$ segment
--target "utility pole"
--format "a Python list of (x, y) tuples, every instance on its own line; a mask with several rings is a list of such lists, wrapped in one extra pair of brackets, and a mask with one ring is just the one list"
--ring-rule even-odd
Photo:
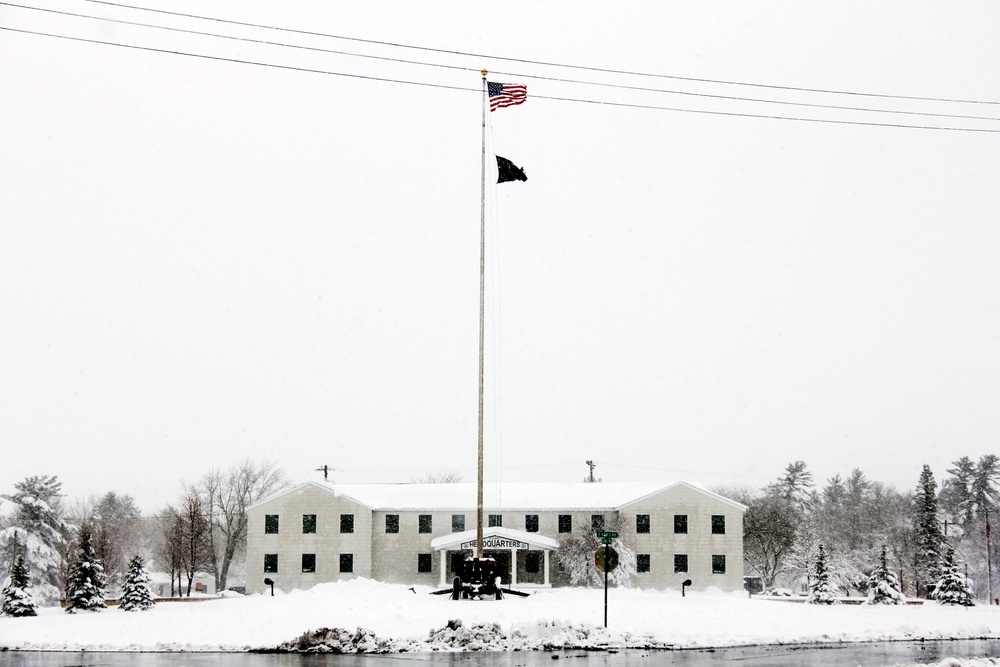
[(986, 506), (986, 541), (987, 553), (988, 575), (988, 589), (989, 603), (990, 605), (994, 604), (992, 588), (992, 574), (991, 551), (991, 528), (989, 516), (989, 508)]
[(590, 470), (589, 477), (586, 481), (590, 483), (595, 483), (594, 474), (594, 469), (597, 465), (591, 460), (587, 460), (585, 465), (588, 465)]
[(328, 473), (337, 469), (332, 468), (327, 465), (324, 465), (316, 469), (316, 471), (322, 471), (324, 475), (324, 481), (328, 481)]

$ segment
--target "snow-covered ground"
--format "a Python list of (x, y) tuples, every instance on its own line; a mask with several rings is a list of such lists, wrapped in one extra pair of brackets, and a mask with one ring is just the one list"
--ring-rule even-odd
[(919, 639), (1000, 638), (1000, 607), (955, 608), (929, 603), (917, 606), (813, 605), (736, 594), (665, 591), (611, 589), (609, 593), (608, 630), (603, 629), (603, 589), (540, 589), (527, 598), (509, 597), (502, 601), (451, 601), (448, 596), (429, 595), (430, 589), (359, 580), (319, 585), (311, 590), (185, 602), (162, 602), (148, 612), (125, 612), (113, 607), (97, 613), (67, 614), (57, 608), (43, 608), (35, 618), (0, 618), (0, 646), (12, 649), (118, 651), (234, 651), (280, 646), (318, 628), (341, 628), (347, 632), (327, 633), (328, 642), (346, 642), (345, 648), (415, 651), (560, 647), (614, 647), (637, 646), (708, 647), (766, 644)]

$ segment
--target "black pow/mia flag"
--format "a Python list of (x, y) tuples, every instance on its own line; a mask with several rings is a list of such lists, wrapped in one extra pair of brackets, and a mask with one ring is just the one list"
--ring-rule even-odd
[(527, 177), (522, 168), (518, 167), (511, 161), (501, 156), (496, 156), (499, 175), (497, 183), (501, 183), (513, 181), (526, 181)]

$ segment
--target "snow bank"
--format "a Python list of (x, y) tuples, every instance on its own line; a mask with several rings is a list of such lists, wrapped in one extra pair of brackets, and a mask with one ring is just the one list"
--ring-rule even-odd
[(69, 615), (56, 608), (42, 608), (34, 618), (0, 618), (0, 648), (38, 650), (138, 651), (214, 651), (291, 650), (299, 642), (306, 647), (325, 645), (330, 652), (529, 650), (555, 648), (707, 647), (895, 640), (1000, 638), (1000, 607), (946, 607), (931, 603), (917, 606), (808, 605), (720, 592), (691, 592), (615, 589), (609, 591), (608, 628), (603, 628), (603, 589), (560, 588), (539, 590), (526, 598), (509, 597), (500, 601), (451, 601), (448, 596), (430, 595), (432, 588), (385, 584), (364, 579), (343, 582), (323, 584), (305, 591), (212, 599), (195, 602), (161, 602), (146, 612), (124, 612), (114, 607), (100, 612)]

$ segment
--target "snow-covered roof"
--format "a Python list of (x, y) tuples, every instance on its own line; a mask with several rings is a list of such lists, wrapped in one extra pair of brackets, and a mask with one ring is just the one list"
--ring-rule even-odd
[[(484, 485), (484, 510), (515, 510), (524, 509), (547, 510), (612, 510), (675, 486), (686, 486), (741, 510), (747, 509), (744, 505), (709, 491), (699, 484), (691, 482), (637, 481), (633, 482), (569, 483), (509, 483)], [(313, 486), (327, 490), (337, 496), (345, 496), (373, 510), (466, 510), (477, 506), (477, 489), (475, 483), (405, 484), (339, 484), (328, 482), (311, 481), (261, 501), (258, 505), (305, 486)]]

